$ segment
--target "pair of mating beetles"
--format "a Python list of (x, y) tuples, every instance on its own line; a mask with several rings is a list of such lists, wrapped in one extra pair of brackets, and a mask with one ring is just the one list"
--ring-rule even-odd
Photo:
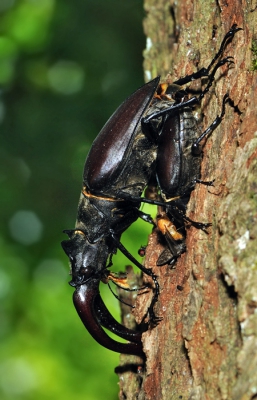
[[(118, 249), (144, 273), (151, 277), (155, 285), (153, 297), (148, 310), (150, 324), (158, 324), (159, 318), (154, 315), (154, 306), (159, 296), (159, 286), (157, 278), (153, 271), (140, 264), (120, 242), (121, 234), (139, 217), (148, 222), (154, 223), (151, 217), (140, 210), (141, 203), (145, 202), (162, 206), (163, 212), (157, 218), (157, 225), (167, 240), (167, 249), (159, 257), (156, 265), (174, 264), (176, 260), (185, 250), (185, 223), (189, 222), (199, 228), (204, 229), (210, 225), (193, 222), (185, 214), (190, 194), (197, 182), (212, 184), (200, 181), (201, 143), (220, 123), (225, 113), (225, 104), (229, 95), (224, 95), (221, 113), (213, 122), (206, 131), (199, 136), (197, 123), (193, 115), (193, 108), (199, 104), (212, 85), (218, 68), (224, 65), (233, 63), (233, 57), (221, 57), (227, 44), (240, 29), (234, 24), (225, 36), (217, 53), (208, 67), (176, 81), (172, 84), (159, 84), (161, 78), (157, 77), (140, 88), (124, 101), (106, 123), (94, 141), (85, 163), (83, 178), (83, 187), (79, 202), (77, 219), (75, 229), (63, 231), (69, 235), (69, 240), (63, 241), (62, 246), (70, 260), (72, 277), (70, 285), (76, 288), (73, 297), (75, 307), (83, 323), (93, 338), (108, 349), (125, 354), (143, 355), (141, 340), (141, 333), (127, 328), (115, 320), (106, 307), (99, 293), (100, 281), (116, 280), (115, 276), (108, 270), (112, 263), (112, 256)], [(187, 91), (180, 89), (182, 85), (203, 77), (208, 81), (200, 95), (189, 98)], [(141, 197), (144, 190), (153, 186), (158, 188), (159, 197), (155, 198)], [(113, 332), (120, 337), (130, 342), (125, 344), (115, 341), (108, 336), (103, 327)]]

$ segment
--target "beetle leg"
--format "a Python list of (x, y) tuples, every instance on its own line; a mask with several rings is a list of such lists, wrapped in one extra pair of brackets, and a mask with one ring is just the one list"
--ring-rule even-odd
[(153, 310), (154, 306), (158, 299), (160, 291), (158, 282), (157, 277), (153, 272), (151, 268), (147, 268), (145, 267), (135, 259), (131, 253), (126, 249), (118, 239), (114, 233), (112, 233), (112, 238), (117, 248), (132, 262), (144, 273), (152, 278), (153, 281), (155, 286), (155, 291), (150, 305), (148, 308), (148, 312), (150, 319), (150, 323), (156, 325), (162, 318), (156, 316)]
[[(136, 202), (138, 201), (149, 204), (154, 205), (165, 207), (167, 207), (167, 202), (166, 202), (163, 200), (156, 200), (150, 199), (143, 197), (130, 197), (131, 201), (135, 201)], [(180, 197), (177, 196), (173, 199), (169, 200), (170, 201), (177, 201)], [(152, 223), (151, 221), (147, 221), (149, 220), (142, 218), (140, 215), (138, 216), (148, 222)], [(147, 215), (146, 213), (145, 215)]]
[[(126, 216), (127, 218), (128, 214), (132, 216), (133, 218), (136, 214), (137, 218), (140, 218), (145, 221), (149, 223), (154, 225), (153, 219), (152, 218), (150, 214), (147, 214), (136, 208), (135, 209), (134, 207), (132, 212), (130, 211), (125, 213), (123, 208), (123, 210), (121, 210), (118, 209), (114, 211), (114, 214), (119, 214), (123, 213), (127, 215)], [(124, 193), (124, 195), (122, 194), (119, 196), (125, 200), (134, 201), (132, 202), (140, 203), (142, 202), (141, 197), (133, 196), (129, 194)], [(123, 233), (123, 229), (119, 226), (117, 230), (118, 231), (122, 231)], [(131, 206), (129, 206), (128, 207), (131, 211)], [(125, 224), (127, 225), (126, 221)]]
[[(172, 104), (171, 107), (153, 113), (148, 116), (141, 119), (141, 123), (143, 132), (147, 129), (149, 132), (149, 127), (152, 119), (155, 119), (167, 115), (171, 116), (176, 114), (178, 111), (188, 107), (193, 107), (197, 104), (199, 104), (202, 99), (209, 90), (214, 80), (216, 71), (219, 67), (228, 63), (232, 63), (231, 57), (226, 57), (219, 62), (214, 68), (212, 72), (209, 76), (208, 83), (204, 90), (198, 97), (194, 96), (188, 100), (185, 101), (178, 104)], [(221, 122), (215, 121), (216, 125), (212, 128), (211, 132)], [(221, 117), (216, 117), (219, 118)], [(206, 136), (207, 132), (205, 135)]]
[[(129, 199), (136, 202), (143, 202), (148, 204), (155, 205), (163, 207), (172, 213), (172, 215), (176, 220), (176, 215), (179, 215), (183, 220), (188, 222), (195, 227), (202, 230), (207, 233), (206, 229), (212, 225), (211, 223), (202, 223), (192, 220), (186, 216), (185, 211), (186, 213), (186, 208), (184, 204), (188, 200), (188, 196), (187, 192), (171, 200), (175, 205), (170, 202), (155, 200), (150, 199), (142, 197), (130, 196)], [(147, 274), (147, 272), (143, 271), (142, 268), (143, 266), (136, 261), (130, 253), (130, 257), (124, 252), (120, 249), (123, 253), (125, 255), (134, 263), (144, 272)], [(212, 186), (213, 181), (208, 182), (204, 182), (199, 180), (199, 182), (207, 185)], [(147, 222), (152, 223), (151, 219), (144, 218), (140, 215), (138, 216)], [(192, 186), (193, 188), (196, 181), (192, 181)], [(128, 250), (123, 247), (126, 251)], [(119, 242), (120, 246), (122, 244)]]
[(213, 223), (203, 223), (196, 221), (193, 220), (186, 216), (184, 208), (180, 208), (179, 205), (174, 205), (176, 206), (168, 206), (167, 208), (168, 214), (171, 214), (172, 218), (173, 218), (180, 223), (182, 219), (182, 221), (187, 222), (191, 225), (198, 229), (200, 229), (206, 233), (208, 234), (208, 232), (206, 229), (213, 225), (211, 224)]
[(242, 30), (242, 28), (238, 28), (236, 24), (234, 24), (227, 33), (223, 39), (223, 40), (218, 51), (207, 68), (202, 68), (198, 71), (195, 73), (188, 75), (173, 82), (173, 84), (176, 84), (182, 86), (194, 80), (207, 76), (209, 76), (209, 73), (212, 67), (219, 57), (222, 55), (227, 44), (234, 36), (238, 31)]
[[(108, 325), (109, 328), (111, 328), (111, 324), (107, 323), (105, 312), (99, 317), (100, 312), (102, 313), (103, 308), (101, 302), (99, 304), (98, 290), (94, 286), (90, 287), (86, 285), (82, 285), (77, 288), (73, 295), (73, 299), (74, 305), (84, 325), (93, 338), (100, 344), (108, 349), (119, 353), (137, 355), (141, 357), (145, 357), (144, 356), (141, 343), (130, 343), (126, 344), (118, 342), (110, 338), (105, 332), (100, 324), (99, 319), (100, 318), (103, 324)], [(95, 307), (100, 304), (100, 311), (96, 311)]]
[[(124, 247), (116, 236), (116, 234), (112, 233), (112, 238), (115, 244), (120, 251), (132, 262), (143, 272), (147, 275), (153, 278), (153, 277), (158, 278), (153, 274), (152, 269), (150, 269), (146, 268), (136, 260), (130, 252)], [(156, 288), (156, 293), (158, 291), (158, 293), (159, 295), (159, 291), (157, 288), (159, 289), (159, 286), (158, 284)]]
[(225, 114), (225, 109), (226, 103), (229, 99), (229, 97), (228, 93), (224, 95), (222, 103), (222, 110), (220, 115), (215, 118), (215, 119), (212, 123), (201, 135), (193, 144), (192, 147), (192, 152), (194, 155), (198, 155), (201, 150), (201, 146), (200, 143), (202, 140), (213, 132), (221, 122)]
[(216, 54), (208, 67), (209, 72), (211, 68), (211, 67), (222, 54), (223, 53), (225, 48), (229, 41), (231, 41), (236, 33), (241, 30), (243, 30), (243, 29), (238, 27), (237, 24), (233, 24), (232, 26), (223, 39), (223, 40), (217, 53)]
[(194, 80), (200, 79), (200, 78), (204, 77), (208, 77), (208, 69), (203, 67), (198, 71), (189, 75), (184, 76), (186, 77), (181, 78), (176, 81), (172, 82), (175, 84), (182, 86)]
[[(134, 308), (136, 307), (126, 302), (122, 299), (115, 293), (114, 292), (111, 287), (109, 283), (108, 282), (108, 286), (111, 292), (116, 299), (123, 304), (129, 307)], [(124, 290), (128, 290), (130, 289), (126, 289), (122, 288)], [(121, 286), (117, 285), (115, 286), (119, 287)], [(133, 289), (136, 290), (138, 289)]]
[(127, 303), (118, 296), (112, 289), (109, 283), (109, 281), (111, 281), (119, 288), (123, 290), (131, 292), (133, 291), (137, 291), (148, 288), (146, 286), (138, 288), (130, 288), (130, 287), (127, 280), (127, 276), (125, 276), (123, 277), (117, 274), (108, 271), (108, 275), (103, 279), (102, 280), (103, 283), (107, 283), (110, 290), (116, 299), (120, 301), (122, 303), (132, 308), (135, 308), (135, 306)]
[(139, 218), (140, 218), (144, 221), (149, 223), (153, 225), (155, 225), (153, 219), (150, 214), (147, 214), (143, 212), (140, 209), (139, 211), (139, 216), (138, 214)]
[(200, 179), (195, 179), (195, 183), (204, 184), (202, 185), (210, 186), (214, 186), (215, 179), (214, 179), (210, 181), (204, 181)]
[[(166, 203), (162, 200), (154, 200), (153, 198), (134, 196), (124, 192), (119, 192), (119, 197), (125, 200), (131, 201), (137, 203), (145, 203), (153, 205), (162, 206), (166, 207)], [(151, 216), (142, 212), (141, 210), (138, 210), (138, 217), (146, 221), (146, 222), (153, 223), (152, 220)], [(170, 200), (172, 201), (176, 200), (179, 198), (177, 196), (176, 198)]]
[(198, 102), (200, 102), (205, 95), (209, 90), (212, 85), (215, 78), (216, 71), (222, 66), (226, 64), (227, 64), (230, 66), (232, 64), (234, 64), (233, 57), (231, 57), (229, 56), (219, 61), (211, 73), (208, 78), (208, 82), (206, 86), (198, 98)]
[(148, 124), (152, 121), (150, 120), (154, 119), (167, 115), (174, 115), (180, 110), (187, 107), (194, 107), (199, 102), (198, 98), (194, 96), (188, 100), (182, 103), (177, 104), (173, 103), (169, 108), (163, 109), (164, 110), (154, 112), (148, 116), (141, 119), (141, 124), (143, 132), (145, 132), (145, 129), (149, 126)]

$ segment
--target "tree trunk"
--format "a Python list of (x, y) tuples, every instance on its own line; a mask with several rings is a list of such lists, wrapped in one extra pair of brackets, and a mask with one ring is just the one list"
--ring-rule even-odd
[[(257, 262), (256, 254), (257, 237), (257, 113), (256, 109), (257, 87), (256, 69), (257, 51), (256, 29), (257, 23), (257, 0), (246, 2), (235, 0), (185, 0), (180, 2), (163, 0), (145, 0), (146, 17), (144, 24), (147, 41), (144, 64), (146, 81), (160, 74), (164, 78), (169, 71), (173, 80), (191, 73), (210, 63), (225, 34), (234, 23), (243, 28), (226, 47), (225, 55), (234, 56), (234, 68), (221, 67), (214, 85), (196, 111), (203, 116), (203, 131), (220, 114), (223, 96), (228, 92), (234, 103), (234, 107), (227, 105), (225, 117), (220, 125), (206, 142), (201, 169), (201, 179), (205, 181), (215, 180), (213, 188), (197, 184), (188, 204), (187, 216), (196, 221), (213, 223), (207, 234), (193, 227), (188, 230), (186, 239), (187, 251), (178, 259), (174, 270), (167, 266), (156, 267), (156, 261), (163, 248), (155, 231), (150, 236), (144, 264), (158, 275), (161, 290), (155, 313), (164, 318), (157, 326), (143, 334), (143, 345), (146, 356), (146, 363), (137, 369), (125, 367), (140, 364), (139, 358), (122, 356), (120, 371), (120, 399), (153, 399), (157, 400), (186, 399), (245, 400), (257, 398)], [(138, 297), (135, 312), (137, 322), (141, 320), (152, 292)]]

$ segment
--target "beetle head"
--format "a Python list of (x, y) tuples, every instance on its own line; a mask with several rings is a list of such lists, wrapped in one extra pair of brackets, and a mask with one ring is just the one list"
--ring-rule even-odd
[(95, 279), (100, 280), (101, 278), (102, 272), (106, 267), (106, 263), (108, 256), (108, 248), (104, 240), (100, 240), (95, 243), (89, 243), (86, 236), (83, 232), (78, 230), (72, 231), (65, 231), (69, 236), (70, 240), (66, 240), (61, 243), (63, 249), (68, 256), (70, 260), (72, 279), (69, 285), (76, 287), (81, 285), (91, 280)]

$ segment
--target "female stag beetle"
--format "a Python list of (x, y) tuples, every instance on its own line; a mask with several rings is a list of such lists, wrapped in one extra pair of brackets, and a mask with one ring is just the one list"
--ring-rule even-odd
[[(79, 202), (77, 219), (75, 229), (63, 231), (69, 235), (69, 240), (63, 241), (62, 246), (70, 260), (72, 277), (71, 286), (75, 287), (73, 298), (75, 307), (82, 321), (89, 332), (99, 343), (111, 350), (127, 354), (142, 355), (141, 333), (127, 328), (116, 321), (108, 311), (99, 293), (100, 281), (116, 280), (108, 269), (112, 264), (112, 256), (119, 249), (144, 273), (151, 277), (155, 286), (152, 300), (148, 310), (150, 324), (157, 324), (160, 319), (155, 316), (153, 308), (158, 298), (159, 286), (157, 278), (153, 271), (140, 264), (126, 249), (120, 242), (121, 234), (139, 217), (148, 222), (154, 223), (151, 217), (139, 210), (142, 201), (163, 207), (163, 211), (157, 220), (157, 224), (167, 239), (169, 255), (162, 255), (159, 265), (168, 262), (173, 262), (185, 249), (184, 235), (177, 231), (184, 229), (185, 222), (189, 222), (202, 229), (210, 225), (193, 222), (185, 216), (186, 207), (191, 191), (200, 177), (201, 152), (200, 143), (204, 137), (208, 136), (220, 123), (225, 113), (225, 103), (228, 96), (224, 97), (221, 115), (217, 117), (207, 130), (199, 136), (196, 122), (192, 113), (193, 107), (199, 104), (212, 85), (217, 70), (221, 65), (233, 63), (232, 56), (219, 60), (227, 43), (240, 28), (233, 25), (222, 41), (220, 48), (208, 68), (204, 68), (193, 74), (180, 79), (171, 85), (159, 85), (160, 77), (156, 78), (144, 85), (123, 102), (106, 123), (93, 143), (85, 163), (83, 178), (83, 187)], [(186, 92), (181, 90), (180, 86), (191, 81), (203, 77), (207, 78), (207, 84), (201, 95), (189, 98)], [(145, 187), (153, 184), (158, 187), (161, 195), (160, 199), (141, 197)], [(104, 331), (103, 326), (131, 343), (124, 344), (113, 340)]]
[[(209, 90), (214, 80), (216, 71), (221, 65), (233, 63), (233, 57), (227, 57), (215, 63), (222, 54), (227, 43), (240, 29), (235, 23), (224, 37), (219, 50), (207, 68), (203, 68), (198, 72), (175, 81), (172, 85), (160, 84), (155, 97), (154, 111), (141, 120), (142, 129), (144, 133), (156, 138), (158, 145), (156, 164), (155, 184), (153, 179), (151, 183), (159, 188), (162, 202), (155, 201), (151, 198), (142, 200), (149, 203), (160, 205), (162, 209), (157, 217), (157, 226), (166, 238), (168, 246), (159, 257), (156, 265), (161, 266), (168, 263), (173, 265), (180, 254), (185, 251), (185, 222), (205, 231), (211, 224), (205, 224), (190, 220), (185, 214), (190, 195), (197, 182), (210, 186), (214, 182), (204, 182), (200, 180), (200, 169), (202, 156), (201, 145), (202, 140), (210, 135), (221, 122), (225, 112), (225, 105), (229, 97), (227, 93), (223, 99), (221, 113), (203, 133), (199, 135), (199, 128), (192, 112), (192, 107), (198, 104)], [(208, 82), (205, 88), (199, 96), (188, 99), (186, 90), (181, 91), (181, 85), (202, 77), (208, 76)], [(155, 123), (161, 118), (161, 126)], [(170, 100), (171, 94), (174, 101)]]

